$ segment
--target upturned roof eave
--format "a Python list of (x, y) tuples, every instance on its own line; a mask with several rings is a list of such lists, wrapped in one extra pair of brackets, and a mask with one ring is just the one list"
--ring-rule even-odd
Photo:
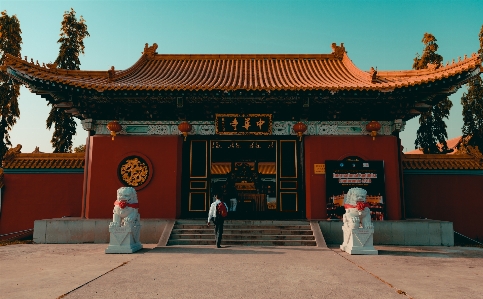
[[(279, 58), (292, 59), (298, 58), (317, 57), (321, 59), (335, 59), (333, 54), (234, 54), (230, 55), (216, 54), (198, 54), (188, 55), (168, 54), (142, 55), (138, 61), (129, 68), (121, 71), (92, 71), (49, 69), (7, 54), (3, 71), (7, 68), (24, 75), (24, 83), (38, 80), (101, 92), (108, 91), (139, 91), (143, 90), (162, 91), (225, 91), (233, 92), (238, 91), (263, 91), (267, 92), (278, 91), (376, 91), (387, 92), (395, 89), (422, 85), (441, 80), (467, 72), (481, 72), (481, 58), (476, 55), (454, 64), (433, 70), (383, 71), (378, 72), (375, 81), (371, 82), (366, 79), (369, 74), (357, 68), (344, 53), (343, 62), (347, 71), (360, 80), (358, 84), (335, 84), (331, 86), (272, 86), (268, 87), (252, 86), (236, 86), (216, 87), (199, 85), (182, 87), (178, 86), (162, 86), (154, 84), (141, 83), (127, 84), (120, 83), (121, 80), (130, 76), (134, 73), (142, 71), (148, 61), (161, 60), (167, 57), (174, 59), (181, 57), (195, 59), (202, 57), (206, 59), (214, 58), (221, 59), (244, 57), (246, 59), (264, 59), (271, 56)], [(389, 80), (401, 77), (401, 81), (393, 82)], [(82, 78), (86, 81), (74, 81)]]
[[(18, 80), (31, 87), (37, 87), (44, 84), (56, 84), (65, 86), (69, 86), (76, 89), (89, 90), (102, 93), (105, 92), (132, 92), (141, 91), (164, 92), (235, 92), (239, 91), (246, 92), (316, 92), (366, 92), (392, 92), (398, 89), (404, 89), (428, 85), (441, 80), (446, 79), (459, 75), (460, 73), (450, 74), (437, 78), (427, 78), (421, 81), (405, 83), (392, 83), (376, 82), (372, 84), (368, 85), (342, 86), (338, 85), (330, 86), (316, 86), (302, 87), (292, 86), (284, 87), (276, 86), (267, 88), (255, 87), (240, 87), (242, 86), (232, 87), (217, 88), (209, 87), (180, 87), (138, 84), (132, 84), (128, 85), (122, 84), (106, 84), (98, 83), (87, 86), (80, 83), (67, 80), (45, 79), (28, 79), (24, 77), (14, 76), (16, 80)], [(10, 74), (23, 74), (29, 77), (29, 75), (12, 68)], [(56, 92), (46, 88), (44, 92)], [(456, 82), (452, 85), (461, 85), (461, 82)]]

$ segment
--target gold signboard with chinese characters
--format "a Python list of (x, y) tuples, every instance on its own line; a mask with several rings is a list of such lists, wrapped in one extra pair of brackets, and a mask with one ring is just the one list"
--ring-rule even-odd
[(272, 135), (272, 114), (216, 114), (215, 125), (216, 134), (223, 135)]

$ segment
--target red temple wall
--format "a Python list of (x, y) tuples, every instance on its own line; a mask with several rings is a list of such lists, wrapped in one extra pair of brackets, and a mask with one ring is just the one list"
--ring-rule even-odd
[(4, 186), (2, 189), (2, 203), (0, 215), (0, 234), (5, 234), (33, 228), (34, 226), (34, 220), (56, 218), (60, 218), (64, 216), (75, 217), (81, 216), (82, 191), (83, 181), (83, 173), (38, 173), (34, 174), (20, 173), (6, 173), (4, 176)]
[(113, 141), (110, 136), (98, 135), (90, 137), (90, 157), (88, 163), (88, 183), (86, 205), (86, 218), (111, 218), (117, 189), (124, 186), (118, 178), (117, 173), (118, 167), (122, 160), (131, 155), (138, 155), (150, 161), (151, 180), (141, 189), (137, 190), (141, 218), (158, 218), (173, 219), (179, 217), (181, 212), (180, 195), (181, 189), (182, 137), (176, 136), (127, 136), (117, 135)]
[(391, 220), (398, 220), (402, 218), (401, 210), (400, 181), (398, 155), (399, 150), (398, 143), (398, 138), (394, 136), (378, 136), (374, 141), (371, 137), (365, 136), (304, 136), (306, 196), (306, 213), (307, 219), (327, 219), (326, 202), (326, 178), (324, 174), (314, 174), (314, 164), (325, 164), (325, 160), (341, 160), (349, 156), (358, 156), (365, 160), (380, 160), (384, 161), (386, 197), (385, 201), (386, 205), (386, 219)]
[(441, 174), (443, 175), (430, 174), (426, 175), (422, 174), (404, 174), (405, 206), (406, 218), (425, 218), (429, 219), (451, 221), (455, 231), (474, 239), (483, 240), (483, 230), (479, 221), (479, 217), (474, 218), (473, 214), (469, 211), (483, 211), (483, 176), (479, 175), (463, 175), (459, 174), (451, 175)]

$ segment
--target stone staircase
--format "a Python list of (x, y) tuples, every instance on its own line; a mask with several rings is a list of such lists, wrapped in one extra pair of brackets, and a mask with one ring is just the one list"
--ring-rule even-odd
[[(245, 246), (316, 246), (317, 244), (309, 222), (305, 221), (281, 221), (259, 220), (226, 220), (224, 226), (224, 230), (222, 242), (222, 246), (228, 245)], [(166, 246), (175, 245), (215, 245), (214, 230), (213, 222), (208, 228), (204, 220), (176, 220), (168, 241)]]

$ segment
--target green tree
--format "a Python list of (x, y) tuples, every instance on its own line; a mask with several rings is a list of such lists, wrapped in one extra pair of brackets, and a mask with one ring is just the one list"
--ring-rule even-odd
[[(84, 53), (84, 38), (90, 36), (87, 30), (87, 26), (82, 16), (77, 20), (76, 13), (72, 8), (64, 13), (61, 25), (61, 31), (59, 41), (60, 45), (59, 54), (55, 62), (59, 68), (70, 70), (79, 70), (81, 64), (79, 59), (79, 55)], [(64, 112), (60, 109), (53, 106), (46, 121), (48, 130), (54, 125), (54, 130), (51, 142), (54, 152), (72, 152), (72, 138), (76, 133), (76, 124), (72, 116)]]
[[(0, 72), (0, 143), (0, 166), (4, 155), (11, 144), (9, 132), (20, 116), (20, 112), (18, 104), (18, 99), (20, 92), (20, 84), (12, 82), (9, 77), (5, 72)], [(5, 61), (5, 54), (10, 54), (17, 57), (20, 57), (21, 45), (22, 41), (20, 25), (19, 21), (14, 14), (11, 18), (6, 11), (2, 11), (0, 18), (0, 65), (3, 65)]]
[[(469, 138), (463, 138), (463, 140), (468, 140), (468, 146), (478, 146), (479, 150), (483, 151), (483, 81), (481, 76), (475, 76), (468, 84), (468, 89), (467, 93), (464, 93), (461, 99), (461, 103), (463, 107), (463, 123), (462, 131), (463, 137), (471, 137)], [(479, 33), (480, 48), (478, 52), (483, 59), (483, 26), (482, 26)]]
[(78, 146), (73, 149), (74, 153), (84, 153), (86, 149), (86, 145), (80, 145)]
[[(428, 111), (421, 113), (419, 120), (420, 127), (418, 128), (417, 135), (415, 142), (415, 148), (421, 148), (424, 154), (446, 154), (449, 150), (446, 142), (447, 136), (446, 125), (443, 119), (449, 117), (450, 110), (452, 106), (452, 102), (446, 97), (434, 106), (430, 107)], [(418, 70), (428, 68), (428, 63), (437, 66), (442, 65), (443, 57), (435, 52), (438, 50), (437, 40), (431, 33), (425, 33), (422, 41), (425, 47), (421, 56), (417, 55), (414, 60), (413, 65), (413, 69)], [(436, 145), (440, 142), (440, 146)]]

